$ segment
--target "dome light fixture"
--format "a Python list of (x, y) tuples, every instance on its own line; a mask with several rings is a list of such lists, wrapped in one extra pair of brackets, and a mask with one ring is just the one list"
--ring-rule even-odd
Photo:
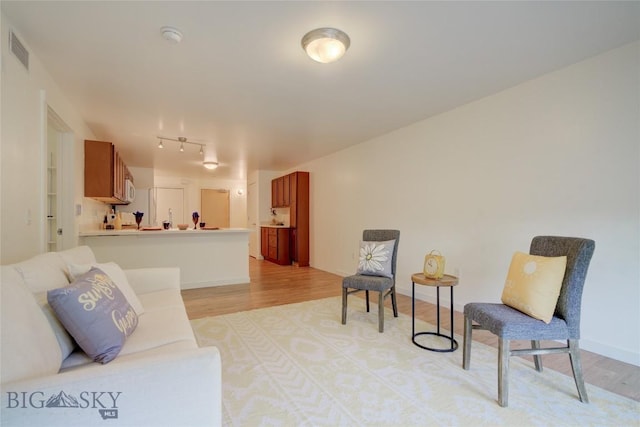
[(219, 162), (209, 161), (204, 161), (203, 164), (204, 167), (209, 170), (212, 170), (217, 168), (219, 164), (217, 163)]
[(168, 41), (172, 43), (180, 43), (183, 37), (182, 33), (177, 29), (173, 27), (169, 26), (163, 26), (160, 31), (163, 38)]
[(301, 42), (302, 47), (310, 58), (318, 62), (323, 63), (330, 63), (336, 61), (342, 57), (350, 45), (350, 38), (346, 33), (338, 29), (325, 27), (316, 29), (309, 32), (304, 35)]

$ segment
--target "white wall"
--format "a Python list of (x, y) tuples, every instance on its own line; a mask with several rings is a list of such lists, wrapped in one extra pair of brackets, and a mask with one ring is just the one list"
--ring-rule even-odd
[[(345, 150), (296, 168), (311, 171), (311, 266), (346, 276), (355, 272), (358, 241), (364, 228), (400, 228), (398, 288), (410, 296), (410, 274), (422, 270), (424, 254), (436, 248), (446, 256), (448, 271), (460, 268), (461, 284), (454, 290), (457, 310), (470, 301), (499, 301), (513, 251), (527, 251), (532, 236), (548, 234), (587, 237), (597, 241), (583, 297), (582, 347), (629, 363), (640, 364), (640, 272), (639, 144), (640, 44), (636, 43), (612, 51)], [(433, 302), (435, 293), (430, 289), (422, 293)]]
[(154, 168), (134, 167), (128, 167), (129, 171), (133, 177), (134, 184), (137, 189), (148, 189), (154, 187)]
[[(94, 136), (68, 101), (32, 52), (30, 56), (30, 68), (28, 72), (9, 50), (8, 36), (11, 25), (2, 13), (1, 22), (1, 105), (1, 115), (0, 176), (0, 230), (1, 234), (0, 263), (5, 264), (25, 259), (43, 251), (43, 239), (45, 216), (43, 187), (45, 167), (41, 160), (46, 157), (46, 110), (43, 106), (48, 104), (73, 132), (75, 151), (75, 163), (74, 167), (75, 187), (67, 190), (73, 191), (74, 204), (83, 204), (83, 140)], [(68, 230), (76, 237), (81, 223), (81, 217), (74, 217), (74, 230)], [(16, 31), (17, 36), (29, 51), (29, 43)], [(74, 215), (72, 211), (66, 215)]]

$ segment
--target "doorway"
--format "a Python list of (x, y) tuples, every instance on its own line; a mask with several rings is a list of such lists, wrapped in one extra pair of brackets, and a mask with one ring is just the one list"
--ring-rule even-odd
[(44, 219), (42, 243), (44, 252), (58, 251), (75, 246), (74, 235), (74, 182), (74, 135), (70, 128), (45, 102), (42, 107), (46, 109), (46, 133), (43, 162), (45, 171), (44, 176)]
[(230, 203), (229, 196), (229, 190), (217, 189), (201, 189), (201, 214), (200, 221), (205, 222), (207, 227), (229, 228), (230, 224), (230, 211), (229, 207)]

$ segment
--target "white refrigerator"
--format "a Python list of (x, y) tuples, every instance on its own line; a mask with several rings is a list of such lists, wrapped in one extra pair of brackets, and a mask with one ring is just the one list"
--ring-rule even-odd
[(142, 189), (136, 189), (135, 198), (126, 208), (126, 210), (132, 213), (139, 211), (144, 213), (142, 221), (140, 225), (143, 226), (153, 226), (157, 225), (156, 200), (156, 192), (154, 188), (146, 188)]

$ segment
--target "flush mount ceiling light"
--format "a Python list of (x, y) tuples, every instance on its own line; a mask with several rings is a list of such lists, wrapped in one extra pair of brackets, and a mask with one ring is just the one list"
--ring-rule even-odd
[(161, 34), (164, 39), (170, 42), (175, 43), (180, 43), (183, 37), (182, 33), (177, 29), (173, 27), (169, 26), (163, 26), (161, 29)]
[(209, 170), (212, 170), (217, 168), (219, 164), (218, 162), (210, 161), (204, 161), (203, 164), (204, 167)]
[(305, 34), (301, 42), (303, 48), (309, 56), (314, 60), (321, 63), (331, 63), (341, 58), (350, 46), (350, 40), (347, 34), (340, 30), (333, 28), (318, 28)]

